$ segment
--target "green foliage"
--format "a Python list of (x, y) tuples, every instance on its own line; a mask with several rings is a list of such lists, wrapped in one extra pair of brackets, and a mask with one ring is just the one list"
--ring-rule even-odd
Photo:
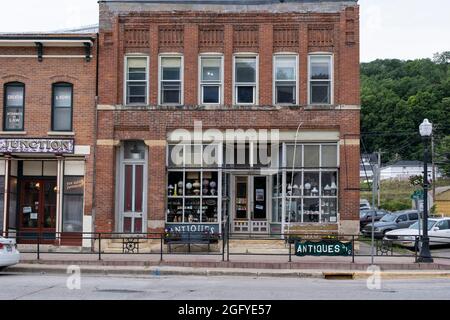
[(448, 136), (443, 137), (437, 147), (436, 146), (437, 162), (441, 164), (439, 166), (443, 172), (447, 177), (450, 177), (450, 135), (446, 135)]
[(383, 162), (392, 162), (398, 160), (423, 160), (423, 144), (417, 128), (424, 118), (428, 118), (434, 125), (434, 138), (437, 146), (447, 142), (450, 131), (450, 51), (435, 55), (434, 60), (424, 59), (405, 61), (395, 59), (379, 60), (361, 64), (361, 101), (362, 105), (361, 120), (361, 129), (363, 133), (373, 133), (363, 136), (363, 152), (371, 153), (380, 149), (384, 152), (383, 157)]
[(380, 208), (384, 209), (388, 211), (395, 212), (395, 211), (411, 209), (412, 205), (410, 200), (387, 200), (382, 202)]

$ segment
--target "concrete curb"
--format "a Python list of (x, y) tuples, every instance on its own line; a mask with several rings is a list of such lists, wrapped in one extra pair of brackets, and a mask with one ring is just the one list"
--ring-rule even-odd
[[(175, 267), (171, 267), (165, 266), (161, 267), (117, 266), (81, 266), (81, 273), (88, 275), (117, 276), (141, 276), (145, 277), (164, 276), (190, 276), (213, 277), (242, 277), (265, 278), (269, 277), (280, 278), (307, 278), (324, 279), (363, 280), (367, 279), (374, 274), (364, 271), (306, 270), (295, 270), (291, 269), (285, 270), (249, 269), (215, 268), (211, 269), (205, 268)], [(442, 278), (450, 278), (450, 271), (412, 271), (408, 270), (400, 271), (381, 271), (380, 275), (382, 279), (390, 280), (399, 279), (419, 279)], [(5, 270), (9, 273), (54, 274), (67, 274), (68, 265), (19, 264)]]

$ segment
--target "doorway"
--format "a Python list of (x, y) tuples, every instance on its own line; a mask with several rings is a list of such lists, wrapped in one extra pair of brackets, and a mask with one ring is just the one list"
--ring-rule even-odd
[(20, 228), (19, 239), (20, 243), (36, 243), (38, 240), (38, 235), (40, 243), (51, 243), (55, 241), (56, 223), (56, 214), (57, 184), (56, 179), (25, 179), (21, 181), (19, 221)]
[(268, 231), (268, 197), (268, 178), (264, 176), (254, 176), (249, 175), (245, 176), (234, 176), (234, 191), (233, 196), (234, 200), (233, 215), (233, 232), (242, 233), (267, 233)]

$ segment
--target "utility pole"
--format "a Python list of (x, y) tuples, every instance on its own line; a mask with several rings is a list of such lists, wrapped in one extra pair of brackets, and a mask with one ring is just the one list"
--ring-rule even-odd
[(435, 200), (436, 194), (436, 172), (435, 155), (435, 151), (434, 134), (432, 134), (431, 139), (431, 152), (432, 170), (432, 191), (433, 205)]
[(377, 172), (378, 170), (377, 179), (377, 195), (378, 199), (377, 204), (378, 202), (378, 208), (380, 208), (381, 204), (381, 153), (382, 155), (381, 148), (378, 153), (378, 161)]

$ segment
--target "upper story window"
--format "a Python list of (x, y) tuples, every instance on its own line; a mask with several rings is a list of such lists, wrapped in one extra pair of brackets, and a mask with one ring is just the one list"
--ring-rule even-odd
[(125, 87), (126, 104), (148, 104), (148, 57), (126, 57), (126, 89)]
[(58, 83), (53, 85), (52, 95), (53, 93), (52, 102), (52, 131), (72, 131), (73, 90), (73, 85), (68, 83)]
[(4, 110), (4, 131), (24, 131), (24, 116), (25, 94), (25, 85), (21, 83), (10, 83), (5, 85)]
[(201, 68), (200, 76), (201, 94), (201, 104), (221, 104), (222, 88), (222, 57), (214, 56), (208, 57), (204, 56), (200, 58)]
[(311, 55), (309, 58), (309, 104), (332, 104), (332, 55)]
[(235, 57), (235, 77), (234, 81), (235, 91), (235, 104), (245, 104), (252, 105), (257, 103), (257, 56), (253, 57)]
[(297, 104), (297, 57), (292, 55), (276, 55), (275, 58), (275, 70), (274, 74), (275, 88), (275, 104)]
[(160, 64), (161, 68), (160, 73), (160, 104), (167, 105), (178, 105), (182, 104), (182, 57), (178, 56), (167, 56), (161, 57)]

